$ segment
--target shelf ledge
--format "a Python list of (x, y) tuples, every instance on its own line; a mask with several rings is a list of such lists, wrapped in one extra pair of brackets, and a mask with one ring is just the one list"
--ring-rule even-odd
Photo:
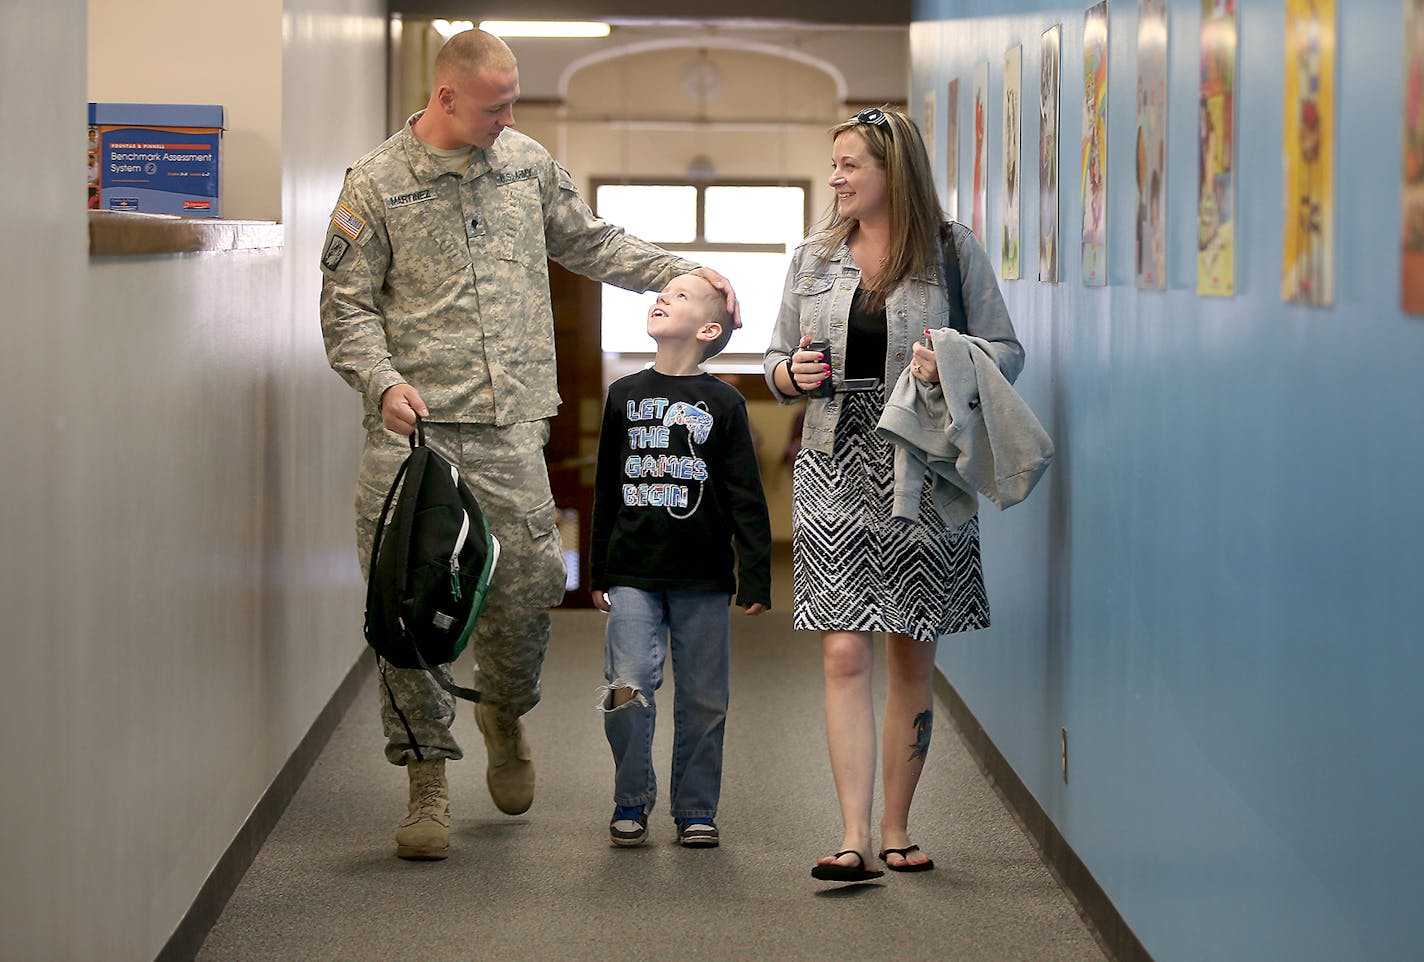
[(90, 256), (112, 256), (247, 251), (281, 248), (284, 243), (284, 226), (276, 222), (187, 217), (173, 215), (117, 211), (91, 211), (89, 216)]

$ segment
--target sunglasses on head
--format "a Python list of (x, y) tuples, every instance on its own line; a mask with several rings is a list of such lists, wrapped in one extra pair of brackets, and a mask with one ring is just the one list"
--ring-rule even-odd
[(886, 127), (890, 126), (888, 118), (882, 110), (878, 108), (871, 107), (860, 110), (853, 119), (857, 123)]

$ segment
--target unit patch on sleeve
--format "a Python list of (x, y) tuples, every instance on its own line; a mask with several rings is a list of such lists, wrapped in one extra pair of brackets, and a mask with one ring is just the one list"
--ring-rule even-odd
[(333, 233), (322, 258), (322, 264), (328, 271), (335, 271), (351, 247), (351, 243), (348, 239)]
[(365, 225), (365, 220), (350, 210), (344, 205), (338, 205), (332, 220), (333, 224), (352, 239), (357, 239)]

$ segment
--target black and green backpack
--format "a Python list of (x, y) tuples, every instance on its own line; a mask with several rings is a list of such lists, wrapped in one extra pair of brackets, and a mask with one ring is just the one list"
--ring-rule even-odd
[(500, 550), (475, 497), (452, 464), (425, 443), (424, 424), (419, 420), (409, 442), (412, 450), (395, 475), (383, 506), (372, 546), (364, 630), (366, 640), (384, 662), (399, 668), (424, 668), (451, 694), (475, 702), (481, 698), (478, 691), (454, 685), (447, 670), (433, 670), (433, 666), (450, 664), (464, 650), (484, 605)]

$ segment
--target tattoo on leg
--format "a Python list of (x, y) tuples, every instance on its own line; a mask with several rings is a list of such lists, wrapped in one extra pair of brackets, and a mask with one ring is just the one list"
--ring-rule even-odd
[(911, 752), (909, 760), (926, 760), (931, 736), (933, 717), (932, 710), (927, 709), (916, 716), (913, 723), (916, 733), (916, 742), (910, 746)]

